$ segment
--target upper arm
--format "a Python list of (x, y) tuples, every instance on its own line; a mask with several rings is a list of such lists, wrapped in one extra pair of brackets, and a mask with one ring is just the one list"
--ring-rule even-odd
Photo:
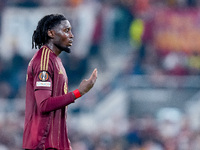
[(52, 80), (52, 78), (49, 72), (45, 71), (39, 71), (41, 72), (37, 72), (34, 78), (34, 88), (35, 92), (37, 90), (48, 90), (52, 91), (52, 83), (53, 85)]
[(33, 66), (34, 81), (33, 86), (34, 86), (34, 90), (52, 90), (52, 81), (54, 72), (53, 69), (53, 65), (51, 52), (52, 51), (45, 47), (44, 46), (40, 53), (35, 60), (35, 62)]
[(35, 92), (35, 96), (37, 104), (38, 107), (41, 108), (41, 103), (46, 99), (52, 95), (53, 80), (53, 76), (54, 72), (53, 71), (53, 65), (52, 61), (51, 52), (48, 48), (44, 47), (43, 48), (38, 54), (34, 60), (33, 67), (32, 65), (33, 73), (33, 87)]
[(43, 105), (45, 105), (44, 101), (50, 97), (51, 97), (51, 91), (49, 90), (36, 90), (35, 93), (35, 95), (37, 106), (40, 110), (44, 107), (46, 107)]

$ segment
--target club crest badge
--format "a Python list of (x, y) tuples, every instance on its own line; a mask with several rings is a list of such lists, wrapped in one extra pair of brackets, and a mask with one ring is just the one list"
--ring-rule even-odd
[(49, 75), (48, 72), (44, 71), (43, 71), (39, 73), (39, 77), (38, 75), (40, 81), (44, 81), (43, 82), (48, 80), (49, 79)]

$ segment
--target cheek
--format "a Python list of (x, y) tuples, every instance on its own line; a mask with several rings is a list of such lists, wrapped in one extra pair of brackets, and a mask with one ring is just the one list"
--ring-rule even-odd
[(69, 34), (68, 34), (64, 32), (58, 32), (55, 37), (55, 40), (58, 41), (64, 41), (68, 40)]
[(64, 44), (68, 41), (68, 37), (64, 34), (61, 34), (57, 36), (56, 35), (55, 39), (54, 39), (57, 44)]
[(69, 35), (65, 33), (66, 34), (62, 34), (62, 35), (60, 39), (60, 40), (64, 42), (64, 41), (68, 41), (68, 39)]

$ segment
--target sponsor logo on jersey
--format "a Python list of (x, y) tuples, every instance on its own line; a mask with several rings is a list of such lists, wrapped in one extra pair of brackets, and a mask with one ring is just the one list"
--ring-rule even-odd
[(63, 74), (62, 70), (60, 69), (59, 73), (57, 74)]

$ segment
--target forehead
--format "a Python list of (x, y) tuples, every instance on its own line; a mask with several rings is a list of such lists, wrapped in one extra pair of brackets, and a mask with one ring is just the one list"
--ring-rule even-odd
[(55, 27), (56, 28), (62, 29), (63, 28), (71, 28), (71, 25), (69, 21), (67, 20), (62, 20), (60, 24)]

